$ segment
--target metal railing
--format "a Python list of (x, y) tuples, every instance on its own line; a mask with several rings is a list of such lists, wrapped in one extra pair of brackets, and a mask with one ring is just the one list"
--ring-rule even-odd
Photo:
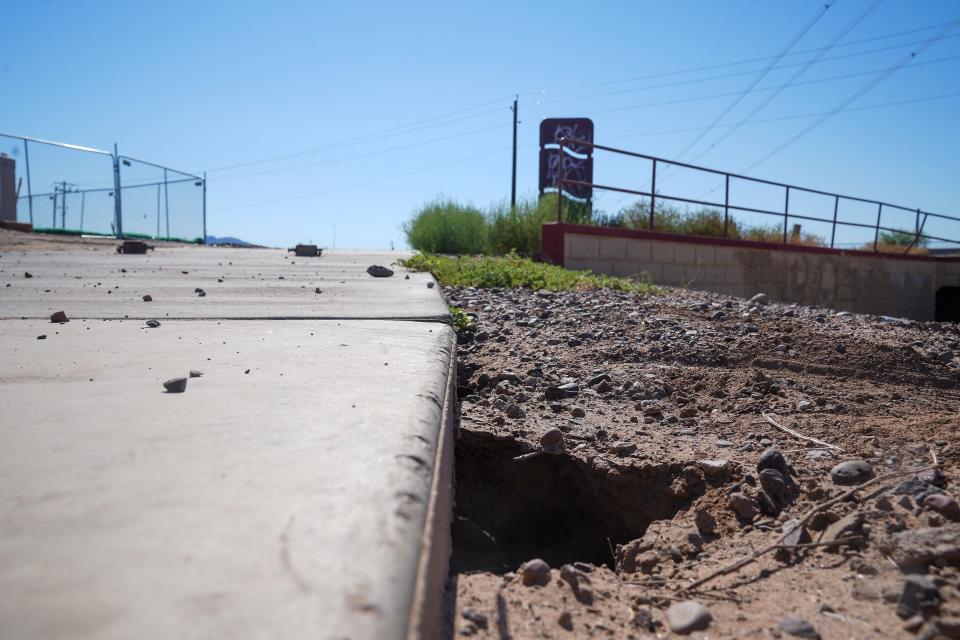
[[(649, 198), (649, 217), (647, 228), (655, 231), (655, 216), (657, 201), (662, 200), (722, 209), (724, 214), (723, 237), (729, 237), (731, 211), (775, 216), (783, 220), (783, 244), (789, 244), (788, 228), (790, 219), (826, 223), (831, 225), (830, 249), (835, 247), (837, 226), (847, 226), (873, 230), (873, 251), (878, 252), (881, 231), (896, 234), (909, 234), (913, 239), (902, 251), (907, 254), (916, 246), (932, 241), (946, 243), (960, 249), (960, 218), (865, 198), (850, 196), (722, 171), (584, 141), (562, 138), (559, 142), (559, 154), (567, 154), (569, 146), (590, 147), (594, 152), (601, 151), (651, 161), (650, 190), (638, 190), (566, 178), (564, 174), (564, 162), (559, 162), (557, 209), (557, 221), (562, 223), (563, 187), (569, 185), (616, 192)], [(723, 203), (657, 192), (658, 166), (676, 167), (698, 171), (723, 178), (724, 196)], [(782, 211), (732, 204), (730, 194), (731, 179), (782, 188), (784, 205)], [(833, 215), (829, 219), (790, 211), (791, 194), (804, 193), (833, 198)], [(875, 224), (839, 220), (838, 213), (843, 201), (877, 206)], [(958, 235), (952, 239), (923, 233), (929, 218), (957, 223)], [(913, 218), (913, 231), (881, 225), (884, 212), (908, 212)]]
[[(23, 136), (0, 133), (0, 152), (14, 160), (16, 169), (16, 216), (18, 221), (30, 223), (36, 230), (50, 232), (137, 237), (202, 242), (206, 239), (206, 175), (200, 176), (119, 154), (115, 145), (112, 151)], [(43, 189), (35, 190), (36, 185), (45, 185)]]

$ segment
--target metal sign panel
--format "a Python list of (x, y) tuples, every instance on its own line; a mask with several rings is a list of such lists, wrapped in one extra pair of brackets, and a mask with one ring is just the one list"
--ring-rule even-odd
[[(570, 140), (581, 140), (592, 143), (594, 135), (594, 124), (589, 118), (548, 118), (540, 122), (540, 144), (541, 148), (551, 145), (558, 145), (560, 138), (566, 138)], [(574, 153), (586, 155), (592, 154), (590, 148), (585, 146), (568, 144), (566, 148)]]
[[(570, 144), (571, 140), (593, 143), (594, 127), (593, 122), (588, 118), (548, 118), (540, 122), (540, 154), (539, 189), (541, 197), (547, 189), (556, 191), (560, 172), (560, 157), (563, 157), (563, 178), (565, 183), (562, 191), (574, 198), (588, 200), (592, 197), (592, 187), (570, 184), (565, 181), (570, 180), (592, 183), (593, 177), (593, 167), (592, 148), (586, 145)], [(559, 140), (566, 139), (563, 155), (559, 153)]]
[[(590, 199), (592, 195), (592, 187), (566, 182), (570, 180), (589, 183), (593, 183), (593, 156), (582, 158), (563, 153), (563, 163), (564, 192), (574, 198), (581, 199)], [(549, 149), (544, 147), (540, 151), (540, 190), (541, 196), (546, 189), (556, 190), (559, 174), (559, 160), (561, 156), (557, 148)]]

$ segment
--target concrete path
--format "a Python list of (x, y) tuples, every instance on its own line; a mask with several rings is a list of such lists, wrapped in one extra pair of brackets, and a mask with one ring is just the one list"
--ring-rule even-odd
[[(436, 320), (447, 311), (437, 288), (427, 288), (428, 275), (398, 271), (391, 279), (373, 279), (364, 272), (370, 263), (388, 264), (397, 256), (348, 254), (302, 259), (271, 251), (196, 248), (160, 250), (146, 257), (104, 253), (6, 254), (0, 257), (0, 377), (0, 627), (7, 638), (404, 638), (435, 630), (436, 603), (445, 569), (452, 452), (449, 448), (454, 337), (449, 325)], [(162, 381), (200, 370), (182, 395), (163, 392)], [(49, 324), (48, 314), (61, 309), (72, 318), (67, 324)], [(159, 318), (161, 327), (146, 328), (143, 317)]]

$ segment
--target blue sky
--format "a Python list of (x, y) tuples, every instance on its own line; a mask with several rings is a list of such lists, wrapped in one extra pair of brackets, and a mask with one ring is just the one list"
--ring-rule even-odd
[[(484, 206), (510, 196), (511, 98), (520, 95), (518, 192), (536, 194), (538, 122), (544, 117), (585, 116), (595, 120), (596, 142), (652, 154), (708, 166), (960, 216), (960, 25), (943, 34), (943, 25), (960, 18), (960, 5), (953, 0), (837, 0), (813, 22), (825, 1), (633, 2), (213, 2), (2, 1), (0, 29), (0, 131), (106, 148), (118, 141), (122, 153), (192, 172), (208, 171), (208, 232), (278, 246), (309, 240), (330, 246), (335, 225), (337, 248), (404, 247), (400, 225), (418, 205), (441, 194)], [(649, 166), (598, 155), (595, 181), (644, 188)], [(679, 194), (702, 194), (714, 185), (677, 173), (658, 187)], [(870, 89), (778, 154), (757, 162), (865, 88)], [(597, 208), (613, 211), (631, 202), (614, 193), (598, 196)], [(772, 208), (782, 195), (745, 192), (740, 197)], [(59, 180), (53, 157), (36, 157), (51, 166), (40, 182)], [(885, 77), (882, 72), (923, 47), (911, 63)], [(812, 24), (781, 60), (772, 60), (813, 20)], [(849, 220), (869, 219), (876, 212), (849, 210)], [(85, 184), (99, 179), (87, 174), (63, 178)], [(155, 206), (155, 197), (144, 195), (143, 207)], [(789, 86), (757, 110), (784, 83)], [(860, 242), (852, 230), (842, 241)], [(747, 120), (729, 135), (730, 124)]]

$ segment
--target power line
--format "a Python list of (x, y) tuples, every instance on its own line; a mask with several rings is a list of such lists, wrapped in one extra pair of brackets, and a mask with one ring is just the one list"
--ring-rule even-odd
[[(218, 212), (253, 207), (258, 207), (281, 202), (303, 199), (319, 195), (366, 186), (394, 179), (405, 177), (470, 161), (508, 151), (512, 148), (507, 146), (472, 156), (403, 173), (396, 174), (362, 182), (339, 186), (323, 190), (254, 203), (249, 203), (216, 210)], [(525, 145), (529, 147), (536, 145)]]
[[(647, 103), (610, 108), (591, 111), (594, 115), (607, 113), (694, 102), (737, 95), (740, 91), (719, 93)], [(825, 77), (793, 83), (790, 88), (805, 86), (870, 75), (883, 71), (886, 68), (880, 68)], [(954, 55), (916, 63), (908, 65), (912, 68), (930, 65), (960, 59), (960, 55)], [(771, 91), (782, 87), (786, 88), (786, 85), (776, 85), (754, 89), (754, 92)]]
[[(684, 80), (675, 81), (620, 90), (599, 92), (549, 100), (541, 100), (540, 104), (552, 104), (594, 98), (621, 95), (694, 84), (752, 75), (756, 73), (762, 69), (750, 69), (748, 70)], [(904, 43), (818, 59), (816, 63), (823, 63), (860, 57), (893, 50), (908, 48), (927, 41), (923, 39)], [(795, 67), (808, 67), (811, 63), (803, 61), (775, 66), (775, 70), (779, 71)], [(960, 37), (960, 34), (947, 37), (951, 38)], [(740, 92), (736, 92), (729, 95), (735, 95)], [(824, 52), (829, 48), (824, 47)]]
[[(772, 59), (777, 56), (766, 56), (716, 64), (658, 73), (606, 81), (603, 84), (620, 84), (633, 81), (659, 78), (730, 67), (755, 62), (760, 62)], [(928, 31), (946, 26), (950, 22), (945, 22), (924, 27), (891, 33), (852, 41), (836, 46), (839, 47), (848, 47), (875, 41), (894, 38), (899, 36)], [(819, 47), (791, 52), (784, 57), (798, 56), (821, 51), (828, 47)]]
[(823, 5), (791, 39), (750, 84), (716, 117), (709, 128), (700, 134), (673, 158), (679, 161), (697, 144), (725, 117), (741, 102), (744, 97), (750, 93), (769, 72), (798, 41), (811, 29), (837, 0), (833, 0)]
[[(436, 126), (441, 126), (498, 112), (499, 108), (436, 123), (437, 120), (443, 120), (452, 116), (470, 112), (482, 107), (497, 103), (508, 98), (499, 98), (454, 111), (426, 118), (376, 132), (343, 140), (323, 146), (305, 150), (207, 169), (209, 173), (273, 162), (318, 153), (329, 150), (413, 132)], [(424, 126), (418, 126), (426, 123), (434, 123)]]
[[(925, 97), (887, 102), (844, 109), (840, 112), (849, 112), (869, 110), (944, 99), (956, 97), (960, 97), (960, 92), (956, 92)], [(816, 117), (831, 111), (823, 111), (775, 117), (771, 118), (743, 120), (733, 123), (718, 125), (719, 128), (739, 126), (749, 124), (760, 124)], [(670, 129), (665, 129), (621, 135), (619, 138), (626, 138), (659, 135), (697, 131), (705, 129), (707, 125)]]
[(364, 153), (351, 156), (346, 156), (288, 167), (260, 171), (237, 175), (230, 175), (217, 179), (221, 182), (225, 180), (239, 179), (292, 171), (300, 169), (326, 165), (353, 160), (376, 156), (426, 145), (502, 128), (509, 126), (508, 123), (500, 123), (495, 125), (431, 139)]
[[(863, 111), (946, 99), (960, 97), (960, 92), (950, 93), (911, 99), (846, 108), (835, 113)], [(744, 120), (740, 124), (759, 124), (814, 117), (832, 112), (826, 111), (752, 120), (748, 122)], [(677, 129), (667, 129), (655, 131), (641, 132), (619, 136), (623, 138), (656, 135), (701, 130), (706, 126)], [(714, 192), (720, 187), (716, 186), (698, 195), (696, 199), (699, 199)], [(631, 197), (629, 193), (626, 197), (621, 198), (610, 204), (615, 205)], [(736, 123), (719, 126), (723, 127), (733, 127)]]
[(824, 48), (816, 55), (807, 61), (791, 78), (752, 110), (741, 122), (730, 128), (726, 132), (693, 158), (691, 162), (698, 160), (736, 132), (741, 125), (749, 121), (788, 88), (804, 73), (814, 64), (818, 62), (826, 52), (833, 48), (837, 43), (858, 25), (879, 6), (882, 0), (874, 0), (859, 16), (844, 29)]
[(915, 51), (910, 53), (897, 62), (886, 69), (878, 76), (843, 100), (835, 107), (786, 141), (746, 168), (740, 173), (745, 173), (765, 162), (820, 126), (834, 115), (842, 110), (901, 68), (905, 66), (953, 29), (960, 23), (960, 19), (957, 19), (947, 25), (924, 45)]

